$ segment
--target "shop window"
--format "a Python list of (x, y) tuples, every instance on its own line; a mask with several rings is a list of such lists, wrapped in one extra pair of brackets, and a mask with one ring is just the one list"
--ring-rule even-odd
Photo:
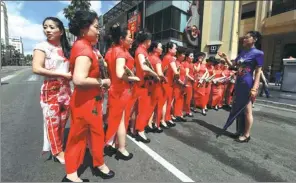
[(249, 18), (251, 18), (255, 17), (256, 13), (256, 6), (257, 2), (253, 2), (251, 3), (247, 3), (249, 4), (242, 5), (242, 9), (241, 20)]

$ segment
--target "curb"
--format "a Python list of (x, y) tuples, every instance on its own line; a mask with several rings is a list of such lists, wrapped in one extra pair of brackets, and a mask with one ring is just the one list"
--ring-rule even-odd
[(277, 102), (265, 100), (260, 99), (256, 99), (255, 104), (257, 103), (261, 104), (268, 105), (276, 107), (284, 108), (286, 109), (295, 110), (296, 113), (296, 105), (289, 104)]

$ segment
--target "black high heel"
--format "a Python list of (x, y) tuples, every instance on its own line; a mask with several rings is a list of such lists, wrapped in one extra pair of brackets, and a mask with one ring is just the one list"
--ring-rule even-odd
[(156, 131), (154, 132), (158, 133), (162, 133), (163, 131), (163, 129), (161, 128), (156, 128)]
[(65, 162), (61, 162), (57, 157), (53, 156), (53, 161), (56, 162), (57, 162), (61, 164), (65, 164)]
[(148, 125), (145, 129), (145, 132), (148, 133), (154, 133), (155, 132), (155, 128), (152, 127), (152, 128), (149, 126)]
[[(170, 127), (169, 126), (165, 126), (161, 123), (160, 122), (160, 127), (163, 129), (169, 129)], [(166, 122), (166, 124), (167, 124), (167, 123)]]
[(176, 120), (180, 122), (186, 122), (188, 121), (184, 118), (180, 116), (176, 117)]
[[(72, 181), (65, 176), (62, 180), (62, 182), (74, 182)], [(88, 179), (80, 179), (84, 182), (90, 182), (90, 180)]]
[(144, 143), (150, 143), (150, 139), (146, 138), (148, 139), (144, 139), (142, 136), (141, 137), (138, 133), (135, 138), (137, 140), (135, 141), (140, 141)]
[(133, 158), (133, 154), (131, 153), (130, 152), (128, 156), (126, 156), (119, 151), (117, 151), (115, 157), (116, 160), (122, 159), (121, 160), (127, 161)]
[(102, 172), (99, 168), (95, 167), (97, 168), (93, 168), (92, 171), (93, 175), (97, 177), (99, 176), (100, 177), (103, 179), (110, 179), (114, 177), (115, 176), (115, 172), (111, 170), (107, 173), (108, 174)]
[(247, 142), (245, 143), (250, 142), (248, 141), (252, 138), (249, 136), (250, 137), (242, 136), (246, 138), (244, 140), (240, 140), (238, 137), (235, 141), (236, 141), (240, 143), (244, 143)]
[(104, 149), (104, 154), (110, 157), (112, 157), (117, 151), (117, 149), (109, 145), (107, 146), (105, 146)]
[(166, 122), (166, 123), (168, 127), (175, 127), (176, 125), (176, 123), (173, 123), (169, 121)]

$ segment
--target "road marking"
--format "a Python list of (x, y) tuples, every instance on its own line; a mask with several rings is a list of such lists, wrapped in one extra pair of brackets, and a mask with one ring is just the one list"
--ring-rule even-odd
[(17, 75), (15, 74), (11, 75), (9, 75), (3, 78), (1, 78), (1, 82), (4, 82), (10, 79), (11, 79)]
[(259, 105), (265, 107), (269, 107), (269, 108), (281, 110), (289, 112), (295, 112), (295, 110), (289, 109), (278, 107), (268, 105), (257, 103), (255, 103), (255, 105)]
[(146, 145), (144, 143), (140, 142), (137, 141), (128, 135), (126, 136), (137, 145), (149, 155), (155, 160), (159, 163), (183, 182), (196, 182), (194, 181), (182, 172), (179, 170), (173, 165), (163, 158), (158, 154)]
[(29, 79), (26, 81), (37, 81), (38, 80), (38, 76), (36, 75), (31, 75)]

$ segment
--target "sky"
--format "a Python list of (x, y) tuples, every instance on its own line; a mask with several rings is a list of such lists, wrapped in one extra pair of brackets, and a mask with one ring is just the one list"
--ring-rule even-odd
[[(43, 33), (42, 22), (46, 17), (51, 16), (57, 17), (63, 21), (65, 27), (68, 27), (68, 22), (65, 18), (63, 14), (63, 9), (69, 5), (71, 1), (69, 0), (62, 1), (4, 1), (6, 4), (8, 17), (8, 21), (9, 37), (22, 37), (24, 49), (24, 55), (32, 54), (33, 49), (36, 44), (46, 39)], [(120, 1), (114, 0), (107, 1), (107, 0), (102, 1), (91, 1), (91, 9), (97, 12), (99, 16), (105, 13)]]

